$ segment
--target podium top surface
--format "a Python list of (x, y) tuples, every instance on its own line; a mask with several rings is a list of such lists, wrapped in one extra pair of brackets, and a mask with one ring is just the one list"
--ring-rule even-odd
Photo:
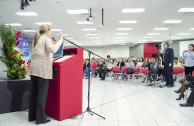
[(58, 59), (53, 62), (61, 62), (72, 57), (73, 56), (65, 56), (63, 57)]

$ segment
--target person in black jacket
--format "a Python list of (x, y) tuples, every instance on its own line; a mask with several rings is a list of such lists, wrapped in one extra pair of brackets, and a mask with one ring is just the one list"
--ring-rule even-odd
[(166, 42), (163, 44), (164, 50), (164, 51), (162, 55), (164, 67), (164, 74), (166, 81), (166, 85), (164, 86), (173, 87), (173, 66), (174, 52), (172, 48), (169, 48), (169, 44), (170, 43)]
[(125, 66), (125, 62), (124, 64), (122, 57), (120, 60), (119, 58), (119, 61), (117, 65), (118, 67), (119, 65), (121, 70), (121, 67)]

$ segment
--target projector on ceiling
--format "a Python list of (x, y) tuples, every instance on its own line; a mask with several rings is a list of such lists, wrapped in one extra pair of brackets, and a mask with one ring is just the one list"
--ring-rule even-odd
[(93, 22), (94, 18), (92, 16), (88, 16), (90, 17), (86, 18), (87, 21), (92, 22)]

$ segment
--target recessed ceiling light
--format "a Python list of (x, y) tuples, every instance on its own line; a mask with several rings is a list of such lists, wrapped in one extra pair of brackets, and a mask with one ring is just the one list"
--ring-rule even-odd
[(38, 16), (38, 14), (34, 12), (16, 12), (17, 15), (22, 16)]
[(122, 45), (127, 45), (123, 43), (124, 44), (119, 44)]
[(99, 34), (85, 34), (91, 36), (89, 35), (94, 36), (95, 36)]
[(160, 42), (164, 40), (162, 40), (153, 40), (153, 42)]
[(147, 42), (149, 40), (139, 40), (137, 41), (143, 42)]
[(117, 41), (125, 41), (123, 40), (114, 40)]
[(96, 31), (96, 29), (82, 29), (82, 31)]
[(122, 20), (118, 22), (121, 23), (126, 24), (130, 24), (133, 23), (131, 24), (136, 23), (138, 22), (135, 20)]
[(80, 21), (79, 21), (75, 23), (79, 24), (93, 24), (93, 22)]
[(169, 23), (167, 24), (177, 23), (181, 23), (183, 21), (181, 20), (166, 20), (162, 23)]
[(145, 39), (151, 39), (155, 37), (153, 37), (142, 37)]
[(144, 12), (145, 8), (132, 8), (128, 9), (122, 9), (122, 13), (137, 13)]
[(98, 37), (90, 37), (90, 39), (101, 39)]
[(87, 10), (67, 10), (67, 13), (70, 14), (86, 14), (90, 12)]
[(73, 38), (66, 38), (64, 39), (71, 40), (75, 38)]
[(160, 33), (147, 33), (147, 35), (160, 35)]
[(21, 30), (24, 32), (36, 32), (36, 30)]
[(194, 12), (194, 8), (181, 8), (176, 12)]
[(56, 31), (63, 31), (60, 29), (51, 29), (51, 31), (55, 32)]
[(189, 29), (192, 30), (194, 30), (194, 28)]
[[(63, 34), (63, 36), (69, 36), (69, 34)], [(59, 35), (58, 33), (57, 35)]]
[(124, 30), (129, 31), (127, 30), (132, 30), (132, 28), (119, 28), (116, 30)]
[(180, 33), (177, 35), (191, 35), (191, 33)]
[(128, 33), (118, 33), (115, 35), (128, 35)]
[(172, 39), (179, 39), (181, 37), (169, 37)]
[(5, 24), (5, 25), (18, 26), (23, 26), (19, 23), (8, 23), (10, 24)]
[(125, 39), (127, 37), (116, 37), (116, 39)]
[(164, 30), (168, 30), (170, 28), (154, 28), (154, 30), (158, 30), (163, 31)]
[(34, 24), (38, 25), (47, 24), (48, 25), (52, 25), (52, 23), (50, 22), (37, 22)]

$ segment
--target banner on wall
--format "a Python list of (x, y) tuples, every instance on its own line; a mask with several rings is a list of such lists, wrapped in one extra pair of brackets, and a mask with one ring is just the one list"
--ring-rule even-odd
[(29, 39), (27, 38), (19, 37), (19, 39), (15, 42), (17, 43), (20, 39), (20, 44), (17, 46), (18, 50), (20, 53), (21, 54), (23, 54), (24, 58), (24, 59), (27, 63), (29, 59)]

